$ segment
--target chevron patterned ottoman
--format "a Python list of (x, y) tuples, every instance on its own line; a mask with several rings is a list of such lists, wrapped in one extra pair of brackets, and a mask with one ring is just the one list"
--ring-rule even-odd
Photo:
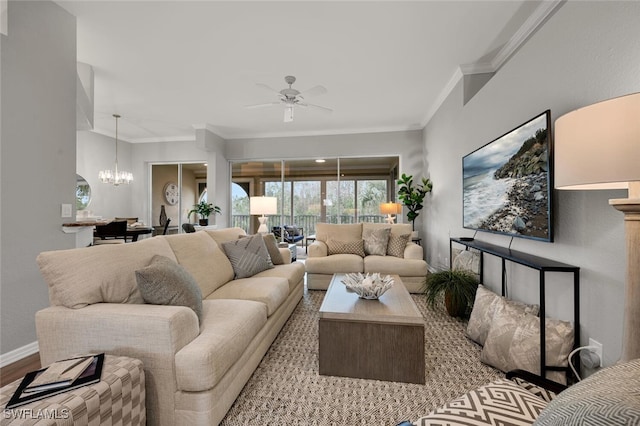
[(4, 410), (0, 415), (0, 426), (35, 425), (59, 426), (66, 425), (80, 426), (93, 425), (143, 426), (146, 422), (145, 397), (145, 377), (141, 360), (120, 356), (106, 355), (100, 382), (79, 388), (8, 410), (3, 409), (23, 379), (18, 380), (0, 389), (0, 408)]

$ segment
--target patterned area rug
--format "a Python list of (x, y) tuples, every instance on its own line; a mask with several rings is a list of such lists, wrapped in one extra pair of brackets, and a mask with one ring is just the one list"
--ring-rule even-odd
[(325, 291), (305, 291), (303, 298), (267, 353), (221, 424), (227, 426), (252, 425), (395, 425), (403, 420), (415, 420), (422, 415), (472, 389), (505, 376), (501, 372), (479, 362), (481, 347), (464, 337), (466, 322), (449, 317), (442, 309), (433, 310), (427, 307), (423, 295), (412, 295), (426, 322), (425, 341), (426, 385), (326, 376), (318, 375), (318, 311), (325, 295)]

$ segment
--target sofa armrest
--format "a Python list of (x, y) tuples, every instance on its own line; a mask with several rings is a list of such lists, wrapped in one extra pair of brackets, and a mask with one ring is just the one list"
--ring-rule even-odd
[(424, 258), (424, 254), (422, 246), (412, 242), (410, 242), (406, 245), (404, 253), (404, 258), (409, 259), (414, 259), (423, 260)]
[(326, 243), (317, 240), (308, 246), (308, 257), (324, 257), (328, 256), (328, 248), (326, 244)]
[(284, 264), (288, 264), (292, 263), (291, 255), (292, 255), (291, 251), (287, 248), (283, 248), (279, 247), (278, 249), (280, 252), (282, 256), (284, 263)]
[(175, 353), (199, 335), (199, 326), (196, 314), (189, 308), (181, 306), (168, 306), (141, 304), (100, 303), (77, 309), (72, 309), (60, 306), (46, 308), (36, 313), (36, 328), (42, 365), (47, 365), (56, 360), (67, 358), (75, 354), (91, 352), (105, 352), (116, 355), (123, 355), (141, 359), (147, 369), (159, 368), (173, 370)]

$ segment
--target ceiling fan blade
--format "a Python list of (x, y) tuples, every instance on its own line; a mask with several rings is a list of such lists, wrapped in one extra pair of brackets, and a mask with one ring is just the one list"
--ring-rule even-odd
[(263, 83), (256, 83), (256, 87), (257, 86), (263, 89), (280, 94), (280, 92), (267, 85)]
[(303, 107), (308, 107), (317, 109), (320, 111), (324, 112), (329, 113), (333, 112), (333, 110), (329, 108), (313, 104), (305, 103), (298, 102), (296, 105)]
[(327, 89), (324, 86), (318, 85), (307, 90), (300, 92), (299, 96), (304, 97), (309, 97), (318, 96), (327, 93)]
[(257, 104), (251, 105), (246, 105), (245, 108), (250, 109), (266, 107), (274, 106), (279, 105), (282, 103), (280, 102), (270, 102), (268, 103)]

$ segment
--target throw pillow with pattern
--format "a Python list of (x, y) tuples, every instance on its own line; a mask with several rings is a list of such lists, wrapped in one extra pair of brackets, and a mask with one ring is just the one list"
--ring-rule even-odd
[(185, 306), (191, 308), (196, 314), (200, 322), (202, 318), (202, 295), (201, 290), (195, 280), (186, 269), (174, 261), (164, 256), (159, 255), (155, 255), (148, 266), (135, 271), (136, 281), (141, 294), (145, 302), (149, 304), (162, 305)]
[(387, 248), (387, 255), (394, 256), (400, 258), (404, 258), (404, 253), (406, 246), (410, 239), (411, 234), (406, 234), (398, 235), (390, 234), (388, 243)]
[(222, 244), (223, 249), (229, 260), (232, 265), (236, 279), (250, 277), (260, 272), (274, 267), (271, 261), (265, 244), (261, 235), (251, 235), (251, 236), (228, 242)]
[(364, 246), (365, 255), (376, 255), (385, 256), (387, 252), (387, 248), (390, 234), (391, 228), (383, 228), (377, 229), (365, 228), (363, 232)]
[(339, 254), (354, 254), (365, 258), (364, 245), (364, 241), (362, 240), (344, 241), (328, 239), (326, 243), (328, 248), (328, 255)]

